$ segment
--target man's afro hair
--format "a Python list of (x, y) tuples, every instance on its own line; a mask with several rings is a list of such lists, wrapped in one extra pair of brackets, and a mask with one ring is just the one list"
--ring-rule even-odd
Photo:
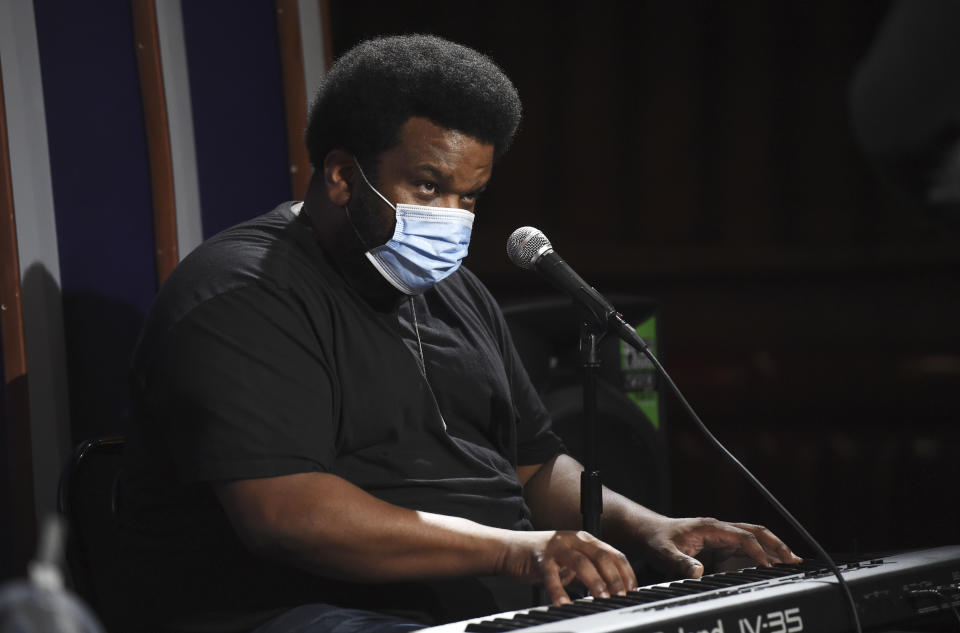
[(500, 69), (487, 56), (467, 47), (430, 35), (404, 35), (367, 40), (350, 49), (338, 59), (322, 82), (311, 108), (306, 134), (306, 140), (311, 163), (320, 170), (326, 156), (333, 148), (349, 151), (365, 164), (374, 164), (381, 153), (399, 143), (400, 128), (410, 117), (424, 117), (445, 128), (456, 130), (494, 147), (494, 159), (501, 157), (510, 145), (521, 119), (521, 104), (515, 87)]

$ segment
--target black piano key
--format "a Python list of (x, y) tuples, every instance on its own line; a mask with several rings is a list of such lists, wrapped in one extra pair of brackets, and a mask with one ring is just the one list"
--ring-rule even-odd
[(648, 589), (640, 589), (627, 592), (627, 596), (639, 603), (646, 603), (665, 599), (665, 597), (662, 593), (649, 591)]
[(608, 610), (608, 608), (598, 605), (594, 606), (590, 601), (577, 601), (576, 602), (558, 606), (552, 606), (547, 609), (548, 612), (553, 612), (566, 614), (570, 614), (570, 617), (574, 617), (577, 615), (584, 615), (596, 613)]
[(509, 619), (522, 627), (534, 626), (567, 618), (552, 617), (554, 618), (547, 619), (532, 617), (525, 614), (518, 614)]
[(637, 605), (637, 601), (627, 596), (612, 596), (607, 598), (599, 598), (594, 600), (595, 603), (610, 605), (614, 608)]
[(700, 581), (702, 584), (716, 588), (721, 588), (730, 587), (743, 584), (747, 581), (741, 577), (717, 576), (706, 579)]
[(633, 606), (658, 601), (665, 599), (664, 595), (658, 593), (642, 594), (637, 590), (632, 592), (628, 592), (626, 596), (617, 596), (605, 599), (598, 599), (601, 601), (609, 601), (609, 604), (618, 604), (624, 607), (629, 606)]
[(609, 598), (605, 599), (576, 600), (574, 604), (585, 606), (587, 608), (595, 610), (596, 612), (607, 611), (619, 608), (624, 605), (608, 602)]
[(730, 584), (730, 580), (726, 580), (720, 575), (713, 575), (715, 576), (704, 577), (697, 579), (690, 579), (680, 582), (686, 582), (707, 585), (725, 585)]
[(597, 613), (614, 609), (619, 608), (619, 605), (611, 605), (599, 602), (595, 600), (585, 600), (579, 599), (570, 604), (552, 607), (561, 611), (592, 613)]
[(677, 584), (688, 587), (695, 588), (699, 588), (700, 592), (710, 591), (716, 588), (715, 586), (700, 579), (685, 579), (687, 580), (677, 581)]
[(505, 631), (511, 631), (523, 628), (528, 625), (514, 623), (510, 623), (510, 621), (504, 618), (467, 624), (465, 631), (471, 633), (497, 633)]
[(563, 607), (557, 606), (551, 606), (546, 609), (548, 613), (562, 616), (570, 618), (571, 617), (575, 617), (579, 615), (585, 615), (594, 613), (594, 611), (586, 609), (579, 608), (572, 605), (564, 605)]
[(698, 593), (702, 593), (702, 588), (685, 585), (679, 582), (675, 582), (669, 584), (666, 588), (670, 589), (671, 591), (678, 592), (678, 594), (686, 595)]
[(799, 575), (807, 571), (798, 567), (790, 566), (792, 567), (786, 567), (774, 566), (773, 568), (782, 573), (782, 576)]
[(749, 570), (750, 573), (769, 578), (780, 577), (790, 575), (795, 572), (788, 571), (774, 567), (768, 568), (754, 568)]
[(798, 571), (803, 571), (803, 572), (823, 569), (829, 567), (824, 562), (817, 559), (806, 559), (800, 563), (789, 565), (798, 568)]
[(770, 576), (755, 572), (754, 570), (743, 570), (735, 573), (736, 575), (748, 580), (748, 582), (753, 582), (757, 581), (768, 580)]
[(819, 565), (813, 566), (804, 565), (802, 562), (801, 564), (776, 564), (769, 568), (775, 570), (785, 575), (800, 574), (811, 569), (819, 568)]
[(679, 581), (676, 583), (672, 583), (688, 589), (688, 593), (692, 594), (701, 593), (712, 591), (718, 588), (717, 586), (702, 582), (701, 580), (688, 579), (688, 580)]
[(728, 580), (737, 584), (744, 584), (754, 582), (760, 578), (747, 574), (739, 572), (727, 572), (720, 574), (718, 574), (714, 577), (723, 580)]
[(465, 631), (475, 633), (494, 633), (502, 631), (510, 631), (535, 625), (567, 619), (584, 615), (588, 615), (632, 605), (632, 602), (621, 603), (589, 601), (578, 601), (565, 605), (549, 607), (545, 610), (532, 610), (526, 613), (516, 614), (510, 618), (497, 618), (467, 625)]
[(661, 588), (651, 586), (636, 591), (628, 592), (628, 595), (634, 595), (640, 597), (648, 597), (662, 600), (672, 595)]
[(538, 622), (538, 623), (551, 622), (567, 619), (569, 616), (563, 614), (553, 613), (543, 610), (532, 610), (524, 614), (525, 617)]
[(657, 587), (649, 587), (642, 589), (628, 592), (627, 595), (632, 598), (634, 598), (641, 602), (646, 603), (675, 597), (679, 594)]
[(651, 586), (644, 589), (647, 591), (655, 592), (667, 596), (673, 597), (679, 594), (668, 587), (662, 586), (656, 585), (658, 586)]

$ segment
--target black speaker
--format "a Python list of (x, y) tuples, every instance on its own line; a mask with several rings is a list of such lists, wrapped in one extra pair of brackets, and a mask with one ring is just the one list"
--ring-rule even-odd
[[(607, 335), (600, 343), (601, 366), (598, 373), (597, 413), (600, 472), (603, 483), (618, 492), (658, 512), (669, 513), (669, 475), (666, 442), (666, 423), (655, 369), (647, 358), (612, 335)], [(564, 441), (570, 454), (579, 460), (583, 460), (582, 416), (583, 412), (582, 369), (579, 351), (581, 314), (569, 299), (557, 297), (504, 305), (503, 311), (517, 350), (534, 384), (553, 418), (554, 428)], [(653, 301), (637, 296), (609, 296), (629, 324), (633, 325), (657, 356), (660, 345), (657, 306)]]

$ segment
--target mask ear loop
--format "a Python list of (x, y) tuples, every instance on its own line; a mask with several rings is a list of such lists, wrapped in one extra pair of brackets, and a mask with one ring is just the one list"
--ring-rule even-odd
[(347, 220), (353, 231), (355, 235), (363, 247), (365, 251), (369, 251), (370, 249), (363, 238), (353, 222), (349, 210), (348, 205), (344, 204), (343, 206)]
[(396, 206), (393, 204), (374, 187), (367, 178), (365, 174), (356, 157), (354, 157), (354, 161), (364, 181), (371, 190), (375, 193), (392, 209), (396, 212)]
[[(373, 186), (367, 178), (356, 157), (352, 157), (356, 166), (363, 180), (370, 189), (378, 196), (392, 209), (396, 212), (396, 207)], [(362, 237), (356, 227), (351, 218), (348, 206), (345, 203), (344, 207), (348, 221), (355, 234), (363, 246), (365, 250), (369, 252), (371, 250)]]

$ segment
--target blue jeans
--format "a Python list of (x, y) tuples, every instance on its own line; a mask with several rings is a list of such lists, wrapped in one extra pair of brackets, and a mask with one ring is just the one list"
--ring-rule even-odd
[(253, 633), (405, 633), (426, 628), (424, 624), (365, 610), (342, 608), (327, 604), (308, 604), (289, 610), (258, 627)]

